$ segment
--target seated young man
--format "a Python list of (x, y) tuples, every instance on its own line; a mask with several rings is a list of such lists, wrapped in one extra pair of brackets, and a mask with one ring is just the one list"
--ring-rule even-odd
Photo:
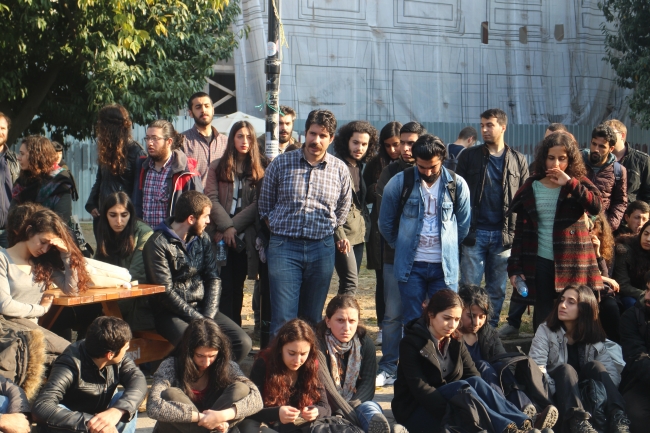
[(31, 426), (26, 414), (30, 413), (30, 406), (25, 393), (23, 389), (4, 377), (0, 375), (0, 431), (4, 433), (30, 433)]
[(209, 219), (212, 203), (207, 196), (196, 191), (186, 191), (179, 197), (174, 210), (174, 217), (170, 217), (154, 229), (154, 233), (144, 246), (143, 253), (147, 282), (165, 286), (165, 292), (152, 296), (150, 301), (154, 314), (156, 330), (174, 346), (178, 346), (187, 327), (192, 320), (204, 318), (213, 319), (230, 340), (233, 351), (233, 360), (239, 362), (247, 356), (252, 346), (251, 338), (234, 322), (219, 311), (219, 303), (221, 292), (221, 281), (218, 274), (217, 265), (209, 236), (205, 231)]
[[(130, 328), (124, 320), (116, 317), (97, 317), (87, 330), (85, 339), (72, 344), (57, 359), (53, 365), (48, 381), (44, 385), (34, 403), (32, 414), (41, 427), (41, 433), (53, 431), (67, 431), (97, 433), (134, 433), (136, 426), (137, 410), (147, 394), (147, 384), (143, 374), (131, 359), (125, 356), (132, 336)], [(125, 389), (116, 393), (119, 384)]]

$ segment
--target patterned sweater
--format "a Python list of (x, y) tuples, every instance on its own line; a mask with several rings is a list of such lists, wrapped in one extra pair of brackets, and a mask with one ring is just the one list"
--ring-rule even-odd
[[(192, 411), (197, 409), (185, 403), (167, 401), (162, 399), (161, 393), (171, 387), (179, 387), (180, 384), (176, 378), (175, 369), (175, 361), (173, 357), (169, 357), (163, 361), (154, 376), (147, 403), (147, 413), (149, 417), (158, 421), (163, 422), (192, 423)], [(250, 392), (248, 396), (234, 404), (236, 411), (236, 417), (228, 423), (231, 427), (248, 416), (252, 415), (260, 411), (263, 407), (263, 403), (261, 395), (254, 383), (247, 378), (236, 363), (231, 360), (230, 365), (233, 375), (233, 380), (244, 383), (250, 387)]]

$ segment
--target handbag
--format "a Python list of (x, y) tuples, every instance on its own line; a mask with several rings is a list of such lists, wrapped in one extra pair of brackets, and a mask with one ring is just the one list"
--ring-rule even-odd
[(336, 416), (330, 416), (317, 419), (309, 424), (304, 425), (301, 429), (302, 433), (365, 433), (361, 428), (356, 426), (346, 419)]

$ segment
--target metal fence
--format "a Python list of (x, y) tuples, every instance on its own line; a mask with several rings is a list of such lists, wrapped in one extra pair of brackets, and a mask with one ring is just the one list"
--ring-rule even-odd
[[(67, 149), (65, 155), (65, 160), (76, 179), (80, 198), (77, 202), (73, 202), (73, 212), (82, 220), (87, 221), (91, 219), (90, 215), (85, 211), (84, 206), (95, 180), (97, 171), (97, 152), (95, 140), (78, 141), (71, 139), (66, 141)], [(543, 137), (546, 125), (509, 125), (505, 134), (505, 140), (510, 146), (524, 154), (530, 162), (534, 154), (534, 148)], [(479, 124), (424, 122), (424, 126), (429, 132), (438, 136), (446, 143), (454, 142), (460, 130), (467, 126), (472, 126), (479, 130)], [(650, 146), (650, 131), (634, 127), (628, 129), (628, 140), (634, 147), (647, 153)], [(576, 136), (581, 148), (588, 147), (593, 126), (570, 125), (566, 128)], [(173, 123), (177, 131), (184, 131), (190, 129), (194, 123), (190, 117), (184, 116), (178, 116)], [(133, 138), (141, 144), (146, 132), (146, 127), (139, 125), (134, 125)], [(295, 123), (295, 129), (303, 134), (304, 119), (297, 119)], [(379, 131), (387, 122), (371, 122)], [(338, 120), (339, 126), (348, 123), (348, 120)]]

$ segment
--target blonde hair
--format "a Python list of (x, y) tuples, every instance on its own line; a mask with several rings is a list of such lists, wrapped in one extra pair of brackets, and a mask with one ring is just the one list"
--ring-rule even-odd
[(605, 120), (604, 124), (611, 127), (620, 132), (626, 135), (627, 135), (627, 129), (625, 125), (620, 121), (616, 119), (611, 119), (606, 121)]

